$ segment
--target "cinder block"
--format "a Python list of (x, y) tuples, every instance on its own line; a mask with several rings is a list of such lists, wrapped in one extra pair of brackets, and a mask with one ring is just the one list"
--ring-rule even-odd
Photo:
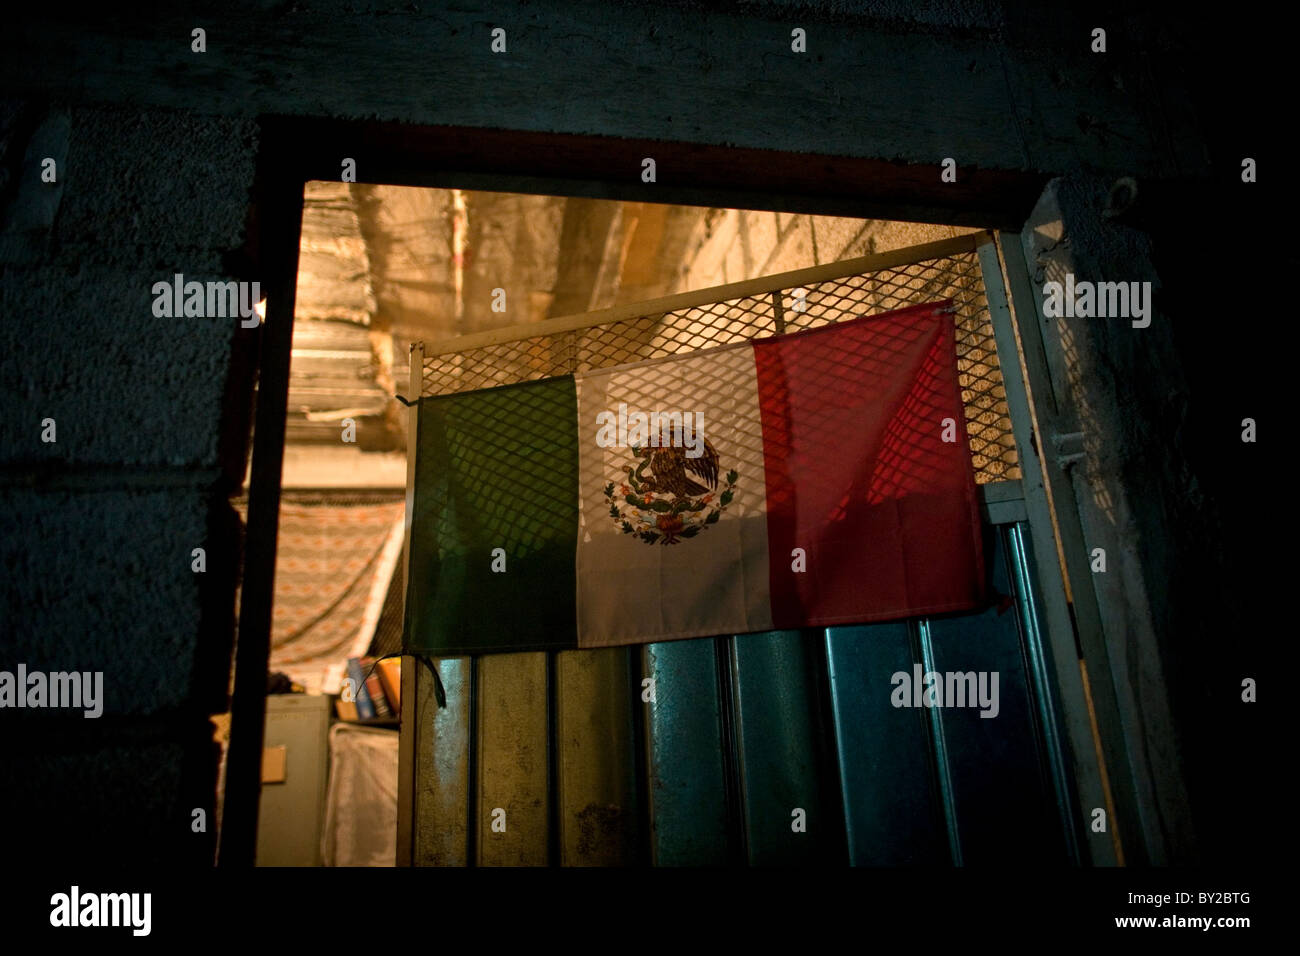
[[(103, 714), (145, 714), (184, 705), (191, 697), (202, 615), (199, 575), (191, 570), (191, 550), (204, 544), (207, 510), (203, 492), (177, 489), (143, 492), (116, 491), (76, 493), (7, 488), (0, 491), (0, 631), (3, 635), (0, 667), (10, 670), (20, 661), (31, 671), (103, 671)], [(208, 575), (224, 570), (209, 563)], [(12, 716), (0, 710), (0, 722)]]
[(256, 124), (250, 121), (162, 111), (74, 109), (64, 180), (63, 203), (55, 230), (56, 239), (81, 262), (118, 265), (145, 264), (160, 271), (221, 271), (223, 254), (243, 246), (256, 154)]
[[(0, 383), (8, 404), (0, 422), (0, 463), (139, 464), (212, 467), (216, 462), (223, 393), (234, 335), (259, 335), (257, 328), (242, 329), (238, 318), (161, 318), (153, 316), (153, 283), (171, 280), (171, 272), (142, 270), (126, 263), (115, 267), (84, 266), (71, 259), (66, 263), (5, 271), (0, 294)], [(54, 418), (56, 443), (42, 442), (42, 420)], [(220, 276), (186, 273), (186, 280), (208, 281)]]
[[(54, 727), (42, 729), (39, 722), (24, 721), (23, 741), (10, 741), (0, 726), (0, 739), (5, 741), (6, 784), (0, 791), (0, 817), (6, 821), (6, 856), (11, 859), (68, 860), (105, 866), (175, 864), (198, 867), (211, 866), (216, 833), (214, 813), (217, 752), (202, 721), (178, 733), (175, 727), (109, 728), (82, 744)], [(195, 831), (195, 821), (202, 819), (205, 829)]]

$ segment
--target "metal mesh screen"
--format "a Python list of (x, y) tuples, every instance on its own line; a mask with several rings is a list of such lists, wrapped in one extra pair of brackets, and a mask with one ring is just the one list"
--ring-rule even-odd
[(977, 252), (971, 250), (888, 268), (673, 311), (652, 313), (577, 330), (537, 336), (425, 358), (422, 396), (446, 394), (600, 369), (810, 328), (950, 297), (955, 303), (957, 358), (970, 449), (977, 483), (1019, 479), (1021, 475)]

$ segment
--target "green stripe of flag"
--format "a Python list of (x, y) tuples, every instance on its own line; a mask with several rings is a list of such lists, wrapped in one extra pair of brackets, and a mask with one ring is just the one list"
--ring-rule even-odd
[[(418, 419), (418, 450), (411, 543), (405, 649), (411, 653), (441, 655), (493, 651), (576, 647), (575, 549), (578, 524), (576, 393), (573, 376), (558, 378), (421, 400)], [(505, 572), (493, 572), (494, 548), (504, 551)]]

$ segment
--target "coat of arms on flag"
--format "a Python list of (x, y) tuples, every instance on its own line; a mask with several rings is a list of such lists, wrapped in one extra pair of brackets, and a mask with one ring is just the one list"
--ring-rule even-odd
[(734, 496), (738, 473), (733, 470), (727, 472), (720, 485), (718, 452), (705, 438), (700, 455), (693, 458), (689, 455), (685, 439), (664, 428), (656, 446), (634, 446), (630, 453), (637, 465), (623, 465), (624, 476), (606, 483), (605, 496), (610, 504), (610, 514), (623, 532), (651, 544), (673, 545), (695, 536), (719, 520)]

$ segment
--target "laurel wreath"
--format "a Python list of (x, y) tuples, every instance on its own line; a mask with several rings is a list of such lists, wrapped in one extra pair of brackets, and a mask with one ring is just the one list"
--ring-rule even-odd
[(629, 471), (625, 480), (608, 482), (603, 490), (610, 507), (609, 513), (624, 533), (633, 535), (649, 544), (671, 545), (696, 536), (709, 526), (717, 522), (734, 497), (734, 488), (739, 476), (734, 469), (726, 473), (721, 490), (692, 497), (680, 498), (670, 493), (657, 493), (646, 491), (641, 481), (645, 461), (634, 471)]

